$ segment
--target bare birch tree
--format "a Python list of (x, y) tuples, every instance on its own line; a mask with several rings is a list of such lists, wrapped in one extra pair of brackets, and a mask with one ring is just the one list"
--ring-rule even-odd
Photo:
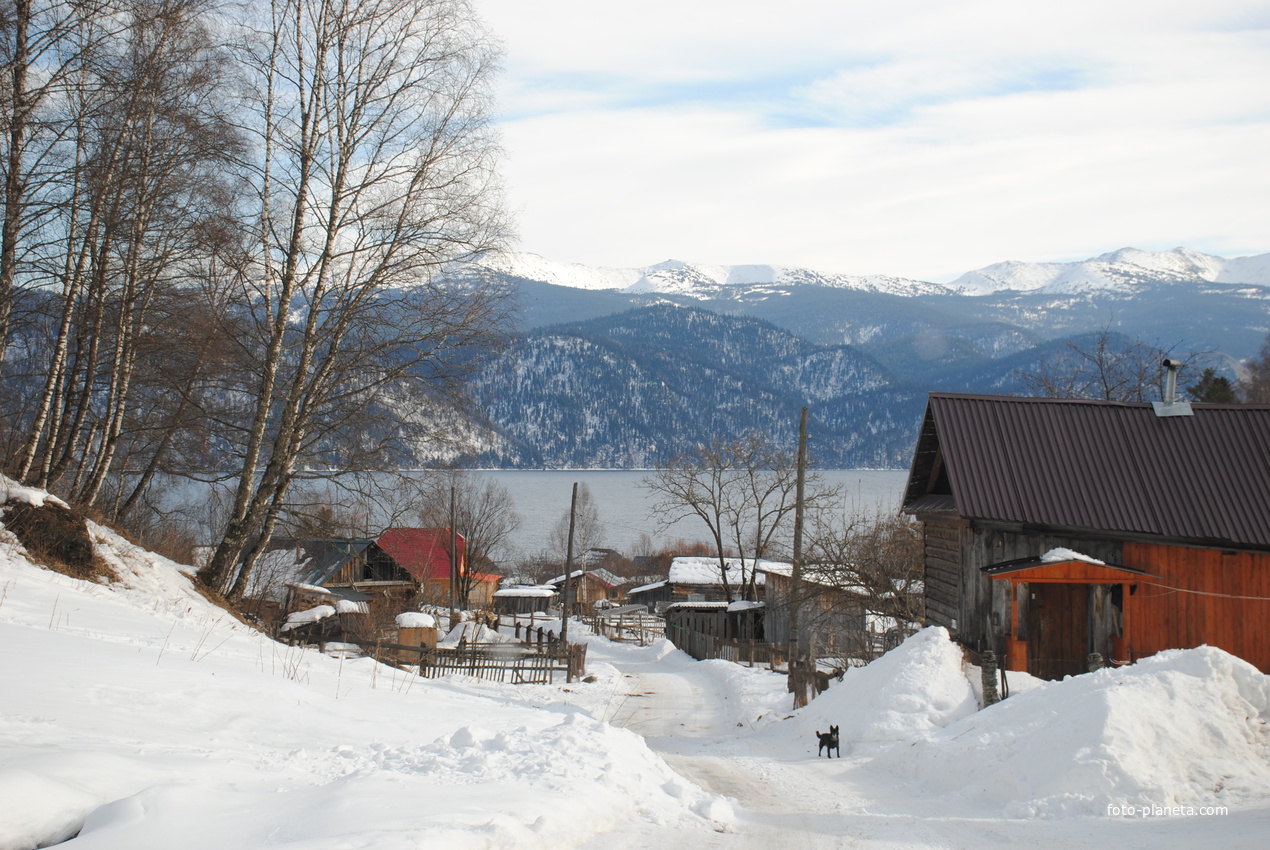
[(604, 541), (604, 530), (597, 505), (589, 487), (585, 482), (579, 482), (575, 509), (571, 524), (570, 510), (566, 508), (551, 529), (548, 541), (549, 550), (563, 563), (566, 559), (570, 525), (573, 526), (573, 546), (575, 565), (592, 549), (602, 546)]
[(1261, 347), (1258, 357), (1251, 358), (1244, 363), (1242, 373), (1237, 382), (1237, 389), (1244, 402), (1252, 404), (1270, 404), (1270, 335)]
[(5, 361), (15, 289), (23, 275), (24, 255), (53, 208), (57, 167), (51, 162), (66, 125), (58, 106), (82, 80), (83, 65), (90, 60), (99, 41), (112, 35), (117, 24), (109, 13), (110, 3), (91, 0), (11, 0), (0, 5), (0, 113), (3, 177), (3, 218), (0, 224), (0, 366)]
[(137, 356), (147, 344), (154, 354), (150, 365), (163, 363), (155, 343), (179, 349), (184, 338), (159, 339), (151, 331), (150, 308), (164, 290), (180, 289), (192, 308), (199, 292), (188, 286), (191, 268), (210, 252), (209, 233), (224, 231), (224, 172), (238, 144), (217, 91), (224, 84), (225, 58), (209, 35), (205, 0), (141, 0), (113, 17), (119, 30), (112, 39), (97, 39), (94, 55), (84, 60), (75, 84), (61, 100), (66, 116), (60, 160), (62, 196), (46, 230), (57, 237), (35, 247), (47, 278), (61, 281), (60, 313), (46, 359), (43, 385), (16, 468), (19, 478), (50, 488), (73, 469), (73, 480), (59, 488), (76, 503), (93, 504), (116, 469), (116, 455), (130, 418), (133, 381), (148, 367)]
[[(335, 0), (277, 0), (264, 10), (244, 53), (255, 80), (253, 185), (256, 249), (239, 277), (252, 334), (242, 340), (256, 365), (242, 389), (246, 404), (235, 466), (241, 469), (227, 526), (200, 579), (213, 589), (239, 596), (285, 505), (288, 489), (301, 472), (341, 466), (349, 451), (377, 450), (437, 436), (435, 411), (418, 409), (420, 395), (431, 394), (438, 408), (498, 329), (503, 307), (498, 293), (478, 287), (440, 286), (434, 276), (449, 261), (469, 259), (500, 244), (504, 224), (493, 169), (496, 147), (489, 130), (487, 84), (497, 53), (464, 0), (381, 0), (358, 3)], [(359, 417), (387, 409), (397, 414), (368, 429)]]

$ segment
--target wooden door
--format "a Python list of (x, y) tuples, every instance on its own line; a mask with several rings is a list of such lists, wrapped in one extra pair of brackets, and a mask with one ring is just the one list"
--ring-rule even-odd
[(1086, 672), (1086, 661), (1089, 650), (1089, 585), (1080, 584), (1042, 583), (1033, 581), (1031, 585), (1030, 618), (1032, 629), (1030, 644), (1029, 672), (1036, 677), (1053, 680)]

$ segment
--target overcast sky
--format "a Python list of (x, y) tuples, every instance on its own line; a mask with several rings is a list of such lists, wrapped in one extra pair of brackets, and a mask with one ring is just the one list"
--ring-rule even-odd
[(943, 282), (992, 262), (1082, 259), (1123, 247), (1164, 250), (1179, 246), (1229, 257), (1270, 251), (1270, 3), (1265, 0), (1067, 0), (1061, 3), (1014, 0), (644, 0), (612, 3), (593, 0), (475, 0), (477, 8), (505, 45), (505, 72), (497, 85), (508, 197), (518, 221), (519, 249), (561, 261), (616, 267), (642, 267), (670, 258), (704, 263), (789, 265), (854, 274), (886, 273)]

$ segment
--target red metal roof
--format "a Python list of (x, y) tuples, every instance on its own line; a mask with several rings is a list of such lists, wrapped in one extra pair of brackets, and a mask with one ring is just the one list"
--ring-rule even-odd
[[(417, 580), (434, 579), (448, 579), (450, 575), (450, 546), (451, 534), (449, 529), (427, 528), (392, 528), (385, 531), (376, 541), (377, 545)], [(456, 535), (460, 571), (466, 568), (466, 541), (462, 535)]]
[(914, 457), (905, 498), (906, 510), (934, 501), (929, 497), (950, 494), (957, 513), (968, 518), (1071, 528), (1143, 534), (1216, 545), (1270, 547), (1270, 405), (1192, 405), (1193, 416), (1158, 417), (1150, 404), (932, 393)]

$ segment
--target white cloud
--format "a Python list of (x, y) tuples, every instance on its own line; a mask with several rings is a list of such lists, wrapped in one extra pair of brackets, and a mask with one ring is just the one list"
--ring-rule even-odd
[(520, 210), (521, 248), (561, 260), (613, 266), (648, 264), (670, 257), (706, 262), (794, 264), (852, 273), (884, 272), (943, 280), (992, 261), (1074, 259), (1129, 245), (1156, 250), (1183, 245), (1216, 254), (1267, 251), (1270, 130), (1270, 18), (1262, 2), (1027, 4), (994, 0), (927, 2), (666, 3), (659, 0), (611, 7), (563, 0), (535, 3), (486, 0), (480, 8), (508, 46), (508, 70), (502, 94), (510, 198)]

